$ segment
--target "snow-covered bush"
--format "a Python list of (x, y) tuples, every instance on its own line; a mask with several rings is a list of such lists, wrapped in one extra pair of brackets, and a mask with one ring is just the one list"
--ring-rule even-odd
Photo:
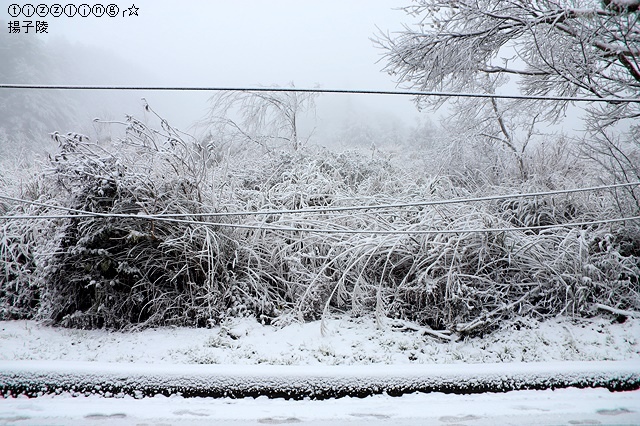
[(206, 161), (206, 152), (182, 140), (181, 136), (163, 121), (161, 131), (155, 131), (130, 116), (128, 120), (128, 136), (121, 145), (110, 151), (87, 141), (80, 135), (53, 135), (61, 143), (61, 151), (52, 162), (49, 179), (58, 186), (57, 203), (72, 212), (89, 212), (99, 216), (83, 215), (63, 219), (59, 225), (57, 253), (43, 262), (40, 316), (68, 326), (123, 328), (135, 324), (153, 325), (168, 324), (206, 325), (209, 320), (218, 318), (229, 279), (227, 263), (233, 258), (234, 242), (220, 235), (220, 230), (187, 216), (177, 221), (149, 220), (139, 215), (199, 213), (204, 212), (202, 179), (206, 176), (199, 165)]
[[(38, 305), (39, 294), (37, 286), (34, 281), (35, 267), (32, 245), (33, 241), (30, 234), (31, 229), (28, 223), (13, 221), (2, 225), (2, 233), (0, 237), (0, 272), (2, 276), (0, 280), (0, 318), (9, 319), (32, 318)], [(0, 214), (4, 214), (3, 210), (0, 206)]]
[[(576, 183), (567, 163), (558, 162), (558, 171), (539, 166), (527, 181), (504, 180), (496, 184), (481, 177), (460, 183), (460, 176), (446, 176), (447, 164), (437, 169), (425, 168), (426, 161), (350, 152), (337, 153), (313, 148), (264, 152), (218, 152), (213, 142), (204, 146), (161, 121), (159, 131), (129, 116), (126, 139), (115, 145), (97, 145), (79, 135), (54, 135), (62, 147), (46, 171), (33, 177), (28, 198), (41, 204), (7, 203), (6, 216), (29, 215), (40, 218), (2, 219), (0, 297), (3, 318), (32, 317), (71, 327), (128, 328), (171, 324), (205, 326), (230, 316), (255, 315), (266, 323), (316, 319), (337, 311), (414, 320), (438, 330), (471, 334), (487, 332), (506, 320), (520, 316), (593, 315), (597, 303), (620, 309), (640, 310), (640, 227), (637, 222), (568, 226), (564, 224), (617, 217), (616, 197), (625, 196), (604, 190), (447, 204), (437, 202), (499, 194), (552, 191), (564, 184), (569, 187), (590, 184), (588, 174)], [(396, 204), (381, 208), (363, 206)], [(516, 227), (533, 229), (500, 230)]]
[[(47, 239), (42, 236), (52, 227), (52, 222), (31, 220), (9, 220), (0, 222), (0, 318), (10, 319), (33, 318), (39, 305), (38, 265), (37, 258), (38, 252), (45, 250)], [(10, 198), (0, 199), (0, 216), (11, 215), (40, 216), (48, 211), (41, 206), (30, 204), (14, 204), (11, 199), (19, 198), (33, 201), (41, 197), (48, 199), (51, 195), (47, 190), (47, 181), (37, 172), (38, 166), (28, 167), (17, 154), (3, 159), (0, 163), (0, 194)]]

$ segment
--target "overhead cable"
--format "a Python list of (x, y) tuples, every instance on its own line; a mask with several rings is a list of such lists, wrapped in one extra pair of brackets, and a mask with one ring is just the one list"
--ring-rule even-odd
[(143, 86), (121, 85), (54, 85), (32, 84), (0, 84), (0, 89), (51, 90), (109, 90), (132, 91), (189, 91), (222, 92), (227, 91), (234, 92), (281, 92), (314, 93), (351, 94), (416, 96), (475, 98), (526, 100), (576, 102), (601, 102), (614, 104), (625, 103), (640, 103), (640, 98), (606, 97), (586, 97), (566, 96), (501, 94), (487, 93), (472, 93), (429, 91), (401, 90), (374, 90), (352, 89), (310, 88), (280, 87), (228, 87), (206, 86)]
[[(561, 190), (527, 193), (517, 193), (502, 195), (495, 195), (480, 197), (450, 199), (374, 205), (338, 206), (325, 206), (313, 208), (270, 210), (246, 211), (197, 213), (170, 213), (155, 215), (146, 215), (150, 217), (165, 217), (169, 218), (192, 217), (217, 217), (252, 216), (282, 214), (321, 213), (365, 210), (394, 209), (412, 207), (422, 207), (455, 204), (465, 204), (474, 202), (522, 198), (529, 198), (581, 192), (592, 192), (640, 185), (640, 181), (633, 182), (591, 187), (573, 188)], [(80, 215), (99, 216), (103, 214), (54, 205), (2, 195), (0, 195), (0, 199), (76, 213)], [(109, 217), (119, 217), (119, 213), (108, 213)], [(131, 215), (123, 214), (122, 217), (128, 217)]]

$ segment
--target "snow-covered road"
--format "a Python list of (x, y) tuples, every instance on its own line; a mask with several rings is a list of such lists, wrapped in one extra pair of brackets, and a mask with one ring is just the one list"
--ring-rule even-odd
[(139, 399), (131, 398), (73, 397), (67, 394), (30, 399), (24, 398), (0, 400), (0, 425), (192, 425), (249, 425), (282, 424), (323, 425), (467, 425), (471, 426), (492, 425), (640, 425), (640, 391), (622, 392), (610, 392), (604, 389), (569, 389), (550, 391), (517, 391), (497, 394), (457, 395), (439, 393), (406, 395), (401, 397), (378, 395), (365, 398), (343, 398), (320, 401), (271, 399), (265, 397), (237, 399), (190, 398), (161, 396)]

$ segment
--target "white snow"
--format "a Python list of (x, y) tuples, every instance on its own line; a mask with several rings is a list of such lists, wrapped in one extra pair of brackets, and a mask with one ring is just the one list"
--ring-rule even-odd
[[(451, 342), (442, 341), (419, 332), (395, 332), (389, 325), (377, 329), (375, 319), (338, 317), (327, 321), (324, 335), (319, 322), (278, 327), (264, 326), (252, 319), (237, 319), (211, 329), (165, 328), (124, 333), (99, 330), (75, 330), (46, 327), (32, 321), (0, 321), (0, 382), (32, 379), (70, 385), (95, 382), (124, 386), (196, 386), (230, 388), (269, 386), (295, 390), (300, 387), (354, 388), (402, 383), (460, 384), (464, 382), (531, 383), (640, 375), (640, 319), (629, 318), (622, 325), (605, 316), (590, 320), (560, 318), (542, 323), (533, 321), (505, 324), (501, 330), (487, 336)], [(368, 425), (463, 424), (468, 425), (525, 424), (640, 424), (640, 391), (610, 392), (605, 389), (568, 389), (540, 391), (524, 390), (494, 394), (458, 395), (437, 393), (417, 393), (394, 397), (384, 394), (362, 398), (348, 397), (319, 401), (258, 398), (193, 398), (156, 396), (139, 399), (122, 394), (110, 399), (75, 391), (29, 399), (23, 397), (0, 399), (0, 424), (126, 425), (130, 424), (231, 425), (247, 424)]]
[(115, 363), (52, 361), (4, 361), (0, 370), (0, 383), (11, 386), (31, 385), (46, 386), (48, 390), (69, 391), (79, 394), (95, 393), (110, 396), (127, 394), (141, 396), (154, 395), (160, 390), (168, 389), (181, 394), (213, 396), (273, 394), (285, 397), (305, 395), (312, 397), (355, 395), (365, 395), (385, 390), (391, 393), (440, 390), (445, 391), (473, 388), (485, 390), (503, 390), (548, 387), (561, 387), (573, 384), (600, 385), (610, 380), (621, 382), (640, 381), (640, 361), (622, 361), (561, 362), (494, 364), (362, 365), (354, 366), (191, 365), (119, 364)]
[(501, 330), (489, 335), (452, 342), (442, 341), (421, 333), (395, 331), (389, 326), (378, 329), (373, 318), (352, 319), (344, 317), (327, 320), (325, 336), (321, 332), (320, 323), (292, 324), (282, 327), (263, 326), (251, 318), (233, 320), (213, 329), (164, 328), (125, 333), (96, 330), (75, 330), (46, 327), (31, 321), (16, 321), (0, 322), (0, 360), (49, 360), (163, 364), (256, 364), (279, 365), (334, 365), (480, 363), (513, 362), (624, 360), (640, 359), (640, 319), (629, 318), (621, 325), (606, 317), (589, 320), (560, 318), (550, 321), (505, 324)]
[(365, 398), (343, 398), (325, 401), (268, 399), (264, 397), (239, 399), (183, 398), (178, 396), (166, 397), (160, 396), (138, 400), (133, 398), (72, 397), (68, 394), (31, 399), (21, 398), (0, 400), (0, 424), (27, 425), (146, 425), (175, 424), (183, 426), (194, 425), (240, 425), (283, 424), (328, 425), (455, 425), (485, 426), (504, 425), (640, 425), (640, 391), (610, 393), (603, 389), (562, 389), (553, 391), (519, 391), (500, 394), (452, 395), (439, 393), (406, 395), (401, 397), (378, 395)]

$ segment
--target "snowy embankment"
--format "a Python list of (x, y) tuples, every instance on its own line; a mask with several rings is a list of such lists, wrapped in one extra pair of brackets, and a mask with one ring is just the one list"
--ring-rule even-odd
[(105, 396), (126, 395), (137, 397), (178, 394), (187, 397), (248, 397), (267, 396), (299, 399), (309, 397), (316, 399), (350, 396), (365, 396), (382, 393), (397, 395), (416, 392), (470, 393), (573, 387), (605, 387), (611, 390), (628, 390), (640, 388), (640, 375), (639, 362), (635, 361), (485, 364), (477, 365), (417, 365), (395, 366), (383, 365), (361, 366), (281, 366), (215, 365), (162, 365), (16, 361), (4, 362), (0, 374), (0, 387), (4, 395), (16, 395), (39, 396), (44, 394), (68, 392), (84, 395), (97, 394)]
[(622, 324), (603, 318), (586, 321), (570, 321), (566, 318), (555, 321), (505, 324), (504, 329), (487, 336), (456, 341), (440, 341), (411, 323), (399, 330), (390, 323), (380, 329), (372, 318), (326, 320), (323, 334), (319, 323), (293, 324), (283, 327), (264, 326), (251, 319), (234, 320), (211, 329), (166, 328), (127, 333), (75, 330), (45, 327), (29, 321), (0, 322), (0, 386), (3, 393), (33, 395), (64, 392), (87, 394), (138, 396), (180, 394), (187, 396), (253, 396), (262, 395), (297, 398), (308, 397), (364, 396), (378, 393), (401, 394), (419, 391), (464, 393), (569, 387), (603, 387), (617, 390), (638, 388), (640, 384), (639, 320), (630, 318)]
[(176, 364), (332, 365), (490, 363), (573, 361), (603, 361), (640, 360), (640, 319), (628, 318), (622, 324), (608, 317), (572, 320), (564, 317), (542, 322), (524, 319), (503, 324), (500, 330), (478, 337), (447, 341), (434, 338), (415, 324), (405, 323), (406, 327), (399, 329), (391, 323), (377, 324), (373, 318), (350, 318), (346, 316), (325, 320), (324, 329), (319, 322), (295, 323), (279, 327), (262, 325), (252, 318), (234, 319), (209, 329), (166, 327), (133, 332), (111, 332), (103, 330), (86, 330), (46, 327), (32, 321), (0, 321), (0, 362), (21, 360), (44, 361), (85, 361), (115, 363)]

